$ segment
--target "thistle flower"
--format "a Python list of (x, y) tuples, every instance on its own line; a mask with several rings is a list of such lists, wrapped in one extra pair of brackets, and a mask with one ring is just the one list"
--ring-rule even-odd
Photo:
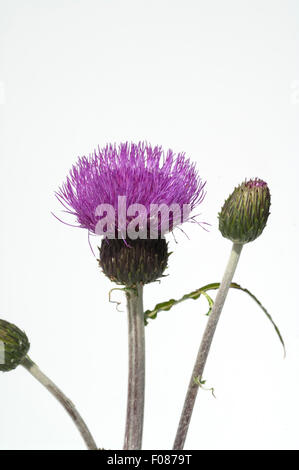
[[(109, 144), (88, 157), (81, 157), (71, 170), (65, 182), (56, 194), (68, 213), (76, 216), (79, 227), (88, 229), (91, 233), (97, 233), (96, 228), (99, 218), (97, 207), (104, 203), (114, 208), (116, 215), (116, 230), (121, 233), (128, 225), (132, 219), (132, 215), (126, 215), (125, 227), (120, 227), (119, 206), (119, 196), (126, 196), (126, 205), (142, 204), (147, 212), (147, 222), (149, 222), (151, 212), (150, 208), (151, 204), (164, 204), (169, 207), (174, 203), (178, 205), (183, 212), (183, 205), (189, 205), (191, 210), (201, 202), (204, 196), (204, 185), (197, 173), (195, 166), (186, 158), (184, 153), (180, 153), (176, 156), (171, 149), (165, 154), (160, 146), (153, 147), (143, 142), (137, 144), (122, 143), (118, 146)], [(160, 220), (158, 224), (160, 229), (162, 224)]]
[(244, 182), (235, 189), (225, 202), (219, 214), (219, 229), (224, 237), (236, 243), (244, 244), (255, 240), (263, 231), (266, 225), (269, 214), (270, 204), (270, 192), (266, 182), (260, 179), (256, 178)]
[[(71, 170), (65, 182), (55, 195), (65, 208), (66, 212), (75, 216), (79, 227), (85, 228), (91, 233), (102, 235), (110, 241), (103, 239), (100, 251), (100, 264), (104, 272), (112, 281), (127, 285), (150, 282), (161, 276), (167, 264), (168, 254), (164, 235), (182, 223), (192, 219), (190, 212), (201, 203), (205, 195), (204, 189), (205, 185), (199, 176), (194, 164), (181, 153), (176, 156), (171, 149), (164, 153), (162, 147), (139, 142), (138, 144), (122, 143), (118, 146), (109, 144), (88, 157), (81, 157)], [(116, 238), (122, 240), (122, 245), (118, 244)], [(125, 250), (130, 250), (130, 254)]]
[(91, 233), (104, 236), (101, 246), (99, 263), (103, 271), (110, 280), (134, 289), (126, 289), (128, 313), (129, 349), (129, 365), (127, 415), (124, 449), (135, 450), (141, 449), (144, 407), (144, 388), (145, 366), (143, 285), (159, 278), (166, 268), (169, 255), (164, 235), (182, 223), (191, 219), (190, 212), (204, 199), (204, 184), (200, 178), (194, 165), (181, 152), (176, 156), (171, 149), (164, 153), (161, 147), (139, 142), (138, 144), (121, 143), (118, 147), (110, 144), (88, 157), (79, 158), (77, 164), (73, 166), (67, 179), (56, 194), (68, 213), (75, 215), (79, 227), (87, 229)]
[(0, 371), (6, 372), (14, 369), (21, 364), (26, 356), (30, 346), (28, 339), (25, 333), (16, 326), (4, 320), (0, 320)]

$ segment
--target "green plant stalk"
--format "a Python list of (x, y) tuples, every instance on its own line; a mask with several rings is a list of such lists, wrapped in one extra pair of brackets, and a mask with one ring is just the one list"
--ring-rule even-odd
[(174, 444), (173, 449), (180, 450), (184, 448), (185, 441), (187, 434), (199, 386), (207, 359), (212, 341), (228, 291), (236, 269), (242, 249), (243, 245), (241, 244), (234, 243), (231, 252), (229, 260), (221, 283), (204, 333), (194, 367), (185, 400)]
[(127, 299), (128, 319), (129, 366), (128, 379), (127, 413), (124, 445), (123, 450), (140, 450), (142, 445), (143, 422), (144, 412), (145, 369), (145, 346), (144, 323), (143, 294), (143, 286), (139, 283), (136, 288), (127, 290), (126, 295)]
[(65, 409), (72, 419), (80, 433), (86, 445), (89, 450), (98, 450), (97, 446), (86, 424), (79, 413), (76, 409), (74, 405), (54, 383), (50, 380), (27, 355), (21, 364), (21, 365), (50, 392), (61, 404)]

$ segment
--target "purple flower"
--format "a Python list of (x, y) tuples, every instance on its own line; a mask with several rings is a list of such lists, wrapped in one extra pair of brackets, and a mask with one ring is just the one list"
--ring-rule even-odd
[[(178, 221), (170, 211), (167, 215), (167, 222), (170, 230), (181, 223), (191, 219), (190, 212), (201, 203), (205, 195), (204, 188), (205, 184), (199, 176), (194, 164), (182, 153), (176, 154), (170, 149), (165, 154), (161, 146), (154, 147), (144, 142), (136, 144), (122, 143), (118, 146), (110, 144), (87, 157), (81, 157), (71, 170), (69, 175), (56, 194), (57, 198), (63, 205), (68, 213), (76, 216), (79, 227), (88, 229), (89, 232), (98, 233), (97, 227), (100, 217), (98, 207), (104, 204), (112, 207), (115, 213), (116, 226), (115, 231), (123, 233), (134, 217), (126, 214), (125, 219), (121, 227), (120, 221), (119, 196), (126, 196), (126, 207), (136, 204), (140, 204), (146, 209), (146, 218), (145, 223), (148, 227), (153, 214), (151, 210), (153, 206), (163, 204), (169, 207), (173, 204), (184, 214), (185, 205), (189, 207), (187, 215), (181, 215)], [(164, 232), (165, 221), (160, 214), (156, 216), (159, 233)]]

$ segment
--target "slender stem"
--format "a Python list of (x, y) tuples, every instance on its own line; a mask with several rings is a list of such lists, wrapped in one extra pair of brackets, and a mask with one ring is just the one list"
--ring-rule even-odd
[(124, 450), (140, 450), (142, 443), (144, 404), (145, 372), (145, 349), (144, 326), (143, 295), (143, 287), (140, 283), (134, 290), (127, 291), (128, 327), (129, 357), (128, 390), (127, 403), (127, 412), (124, 445)]
[(74, 405), (53, 382), (48, 378), (30, 358), (26, 356), (22, 363), (23, 367), (27, 370), (58, 400), (65, 409), (70, 416), (74, 422), (84, 440), (86, 445), (89, 450), (97, 450), (97, 446), (91, 434), (84, 421), (76, 409)]
[(201, 343), (190, 381), (183, 408), (173, 448), (177, 450), (183, 449), (191, 418), (199, 386), (196, 382), (201, 380), (209, 352), (212, 341), (221, 312), (234, 274), (237, 266), (243, 245), (234, 243), (232, 249), (228, 263), (214, 303)]

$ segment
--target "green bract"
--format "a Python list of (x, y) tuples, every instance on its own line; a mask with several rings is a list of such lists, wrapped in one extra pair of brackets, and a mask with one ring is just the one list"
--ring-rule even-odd
[(15, 369), (18, 365), (22, 363), (29, 349), (30, 345), (26, 334), (22, 331), (16, 326), (4, 320), (0, 320), (0, 371), (6, 372)]
[(133, 240), (129, 239), (125, 241), (121, 239), (117, 239), (103, 240), (100, 249), (100, 256), (99, 263), (105, 275), (114, 282), (130, 287), (135, 286), (139, 283), (146, 284), (154, 281), (161, 277), (166, 268), (169, 255), (166, 242), (164, 238), (156, 239), (139, 239)]
[(256, 179), (247, 181), (238, 186), (225, 202), (219, 214), (219, 229), (224, 237), (229, 239), (233, 242), (243, 244), (253, 241), (262, 233), (266, 225), (269, 214), (270, 204), (270, 192), (267, 183), (257, 178)]

